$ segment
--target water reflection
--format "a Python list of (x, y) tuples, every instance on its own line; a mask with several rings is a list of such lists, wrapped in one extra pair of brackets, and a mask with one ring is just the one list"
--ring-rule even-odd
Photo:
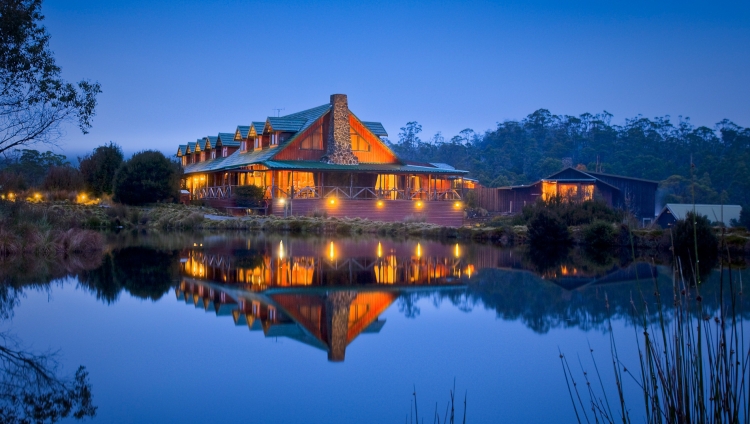
[(473, 269), (458, 253), (460, 248), (435, 244), (426, 249), (421, 242), (411, 246), (407, 243), (342, 241), (257, 239), (253, 240), (216, 240), (197, 243), (182, 252), (181, 263), (182, 279), (176, 291), (177, 298), (220, 315), (231, 315), (236, 325), (247, 325), (251, 331), (262, 331), (266, 337), (287, 337), (327, 351), (329, 361), (344, 361), (346, 347), (361, 333), (378, 333), (386, 322), (378, 317), (398, 298), (408, 292), (466, 289), (461, 276)]

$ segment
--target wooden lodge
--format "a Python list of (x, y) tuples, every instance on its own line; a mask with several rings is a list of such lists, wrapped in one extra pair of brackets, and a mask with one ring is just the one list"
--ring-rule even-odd
[(650, 223), (655, 215), (656, 192), (659, 182), (635, 178), (580, 170), (573, 168), (567, 168), (532, 184), (495, 188), (477, 188), (477, 195), (480, 206), (492, 212), (513, 214), (518, 213), (527, 205), (535, 202), (539, 199), (546, 200), (557, 197), (573, 201), (582, 201), (596, 199), (601, 199), (610, 206), (627, 210), (646, 224)]
[(238, 126), (234, 132), (205, 137), (179, 147), (177, 154), (184, 168), (183, 190), (188, 191), (190, 200), (203, 200), (209, 205), (243, 213), (247, 210), (238, 206), (233, 191), (237, 186), (256, 185), (266, 192), (263, 212), (282, 216), (320, 213), (332, 217), (358, 217), (384, 221), (398, 221), (410, 216), (417, 216), (429, 222), (450, 226), (460, 226), (463, 220), (464, 172), (443, 164), (408, 163), (397, 157), (382, 139), (388, 134), (379, 122), (362, 121), (349, 110), (346, 94), (333, 94), (328, 104), (280, 117), (269, 117), (264, 120)]

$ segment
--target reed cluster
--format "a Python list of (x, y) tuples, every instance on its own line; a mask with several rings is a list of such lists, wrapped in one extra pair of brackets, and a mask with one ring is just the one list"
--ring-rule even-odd
[[(616, 399), (609, 399), (592, 351), (593, 377), (583, 369), (583, 388), (577, 383), (566, 356), (559, 353), (569, 393), (579, 422), (629, 423), (633, 421), (632, 406), (628, 404), (625, 386), (633, 382), (642, 396), (643, 415), (647, 423), (750, 423), (750, 404), (748, 400), (748, 374), (750, 370), (750, 346), (746, 344), (743, 314), (743, 282), (733, 274), (731, 262), (727, 260), (720, 265), (718, 307), (714, 309), (707, 306), (702, 295), (699, 272), (684, 272), (678, 257), (673, 269), (671, 299), (662, 299), (657, 278), (653, 279), (655, 302), (647, 302), (645, 293), (641, 290), (639, 301), (631, 300), (631, 307), (635, 317), (635, 341), (638, 351), (639, 364), (632, 367), (620, 358), (610, 318), (608, 325), (611, 360), (616, 387)], [(653, 311), (657, 315), (657, 320), (648, 320)], [(672, 308), (665, 307), (665, 302), (672, 302)]]

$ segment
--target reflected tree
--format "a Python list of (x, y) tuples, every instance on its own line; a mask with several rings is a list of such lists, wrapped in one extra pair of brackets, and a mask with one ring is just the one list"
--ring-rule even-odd
[(0, 422), (12, 424), (39, 423), (53, 423), (68, 417), (79, 419), (95, 416), (97, 408), (93, 405), (91, 387), (85, 367), (80, 366), (72, 378), (65, 378), (58, 375), (58, 364), (53, 355), (38, 355), (19, 349), (17, 342), (6, 334), (0, 334)]

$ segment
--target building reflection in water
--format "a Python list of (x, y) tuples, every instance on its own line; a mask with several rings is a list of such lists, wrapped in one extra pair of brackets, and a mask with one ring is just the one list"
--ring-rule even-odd
[[(197, 243), (181, 252), (181, 280), (176, 292), (178, 298), (221, 316), (231, 316), (237, 326), (246, 326), (252, 331), (262, 331), (266, 337), (288, 337), (326, 351), (330, 361), (344, 361), (347, 346), (360, 334), (380, 332), (385, 322), (379, 316), (400, 297), (422, 292), (465, 290), (476, 273), (487, 268), (525, 272), (534, 267), (518, 252), (473, 244), (446, 244), (424, 241), (414, 242), (302, 239), (282, 239), (262, 238), (249, 240), (220, 238)], [(547, 268), (539, 276), (567, 290), (574, 290), (583, 286), (630, 280), (637, 268), (620, 269), (617, 265), (591, 266), (562, 261)], [(648, 264), (641, 264), (650, 269), (641, 269), (641, 277), (653, 272)]]
[(402, 293), (425, 290), (447, 290), (464, 289), (463, 279), (474, 267), (461, 257), (459, 245), (430, 244), (429, 249), (421, 243), (405, 243), (338, 241), (318, 242), (262, 239), (244, 243), (236, 240), (203, 247), (196, 244), (182, 252), (181, 263), (182, 278), (176, 292), (178, 298), (202, 308), (215, 311), (218, 316), (231, 315), (236, 325), (247, 325), (250, 330), (262, 331), (266, 337), (288, 337), (327, 351), (330, 361), (344, 361), (346, 347), (361, 333), (378, 333), (386, 321), (378, 318)]

